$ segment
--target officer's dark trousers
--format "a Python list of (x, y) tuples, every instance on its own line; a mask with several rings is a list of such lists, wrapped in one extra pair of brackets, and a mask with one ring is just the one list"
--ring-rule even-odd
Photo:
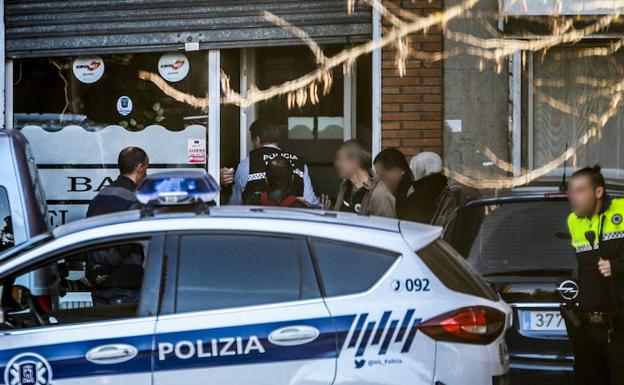
[(575, 376), (577, 385), (624, 385), (624, 330), (620, 329), (614, 328), (611, 334), (610, 343), (608, 341), (608, 326), (598, 325), (583, 324), (571, 334), (572, 343), (575, 357), (574, 362)]

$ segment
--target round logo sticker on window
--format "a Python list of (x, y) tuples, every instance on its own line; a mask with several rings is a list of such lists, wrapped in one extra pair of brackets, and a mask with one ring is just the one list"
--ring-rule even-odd
[(188, 59), (183, 53), (168, 53), (161, 56), (158, 63), (158, 71), (162, 78), (169, 82), (177, 82), (183, 80), (188, 74), (190, 66)]
[(80, 57), (74, 60), (72, 68), (74, 76), (81, 82), (89, 84), (93, 83), (97, 81), (101, 78), (104, 73), (105, 66), (103, 60), (99, 57), (96, 56), (92, 57)]
[(120, 115), (125, 116), (129, 115), (131, 112), (133, 108), (133, 104), (131, 99), (127, 96), (122, 96), (118, 99), (117, 104), (117, 110)]

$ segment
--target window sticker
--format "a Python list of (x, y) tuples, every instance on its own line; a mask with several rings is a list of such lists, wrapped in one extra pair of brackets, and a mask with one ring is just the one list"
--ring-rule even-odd
[(205, 139), (188, 139), (188, 144), (187, 163), (192, 164), (206, 164), (206, 143)]
[(81, 82), (84, 83), (89, 84), (97, 82), (104, 74), (105, 66), (103, 60), (97, 56), (91, 57), (80, 57), (75, 59), (72, 66), (74, 76)]
[(122, 96), (118, 99), (117, 104), (117, 110), (120, 115), (124, 116), (128, 116), (131, 112), (133, 108), (133, 104), (131, 99), (127, 96)]
[(190, 66), (188, 58), (183, 53), (168, 53), (161, 56), (158, 63), (158, 71), (162, 78), (169, 82), (178, 82), (184, 79), (188, 74)]

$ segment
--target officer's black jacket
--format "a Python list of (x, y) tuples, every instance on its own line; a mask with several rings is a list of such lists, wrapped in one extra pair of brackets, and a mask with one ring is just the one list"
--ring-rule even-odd
[(304, 195), (304, 176), (305, 164), (298, 155), (285, 151), (275, 147), (268, 146), (264, 146), (251, 151), (249, 155), (249, 169), (248, 178), (243, 195), (243, 202), (248, 201), (253, 194), (264, 192), (267, 190), (266, 179), (266, 167), (269, 161), (278, 156), (284, 157), (289, 160), (293, 168), (294, 178), (290, 190), (292, 194), (299, 197)]

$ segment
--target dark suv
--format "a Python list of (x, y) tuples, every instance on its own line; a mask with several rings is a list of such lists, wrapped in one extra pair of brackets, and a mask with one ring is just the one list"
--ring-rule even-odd
[[(567, 226), (567, 217), (570, 210), (565, 192), (561, 192), (556, 184), (545, 184), (508, 191), (493, 197), (475, 197), (473, 192), (457, 186), (450, 187), (441, 195), (434, 223), (444, 227), (443, 238), (462, 254), (473, 268), (492, 285), (513, 308), (513, 326), (508, 332), (506, 338), (510, 356), (510, 383), (523, 384), (560, 384), (573, 383), (573, 356), (563, 320), (559, 312), (561, 299), (556, 289), (561, 281), (575, 275), (576, 258), (570, 244), (570, 238)], [(622, 191), (610, 190), (612, 196), (622, 196)]]
[(35, 161), (26, 138), (17, 130), (0, 130), (0, 252), (46, 231), (48, 227), (46, 219), (47, 209), (44, 195), (39, 179)]

